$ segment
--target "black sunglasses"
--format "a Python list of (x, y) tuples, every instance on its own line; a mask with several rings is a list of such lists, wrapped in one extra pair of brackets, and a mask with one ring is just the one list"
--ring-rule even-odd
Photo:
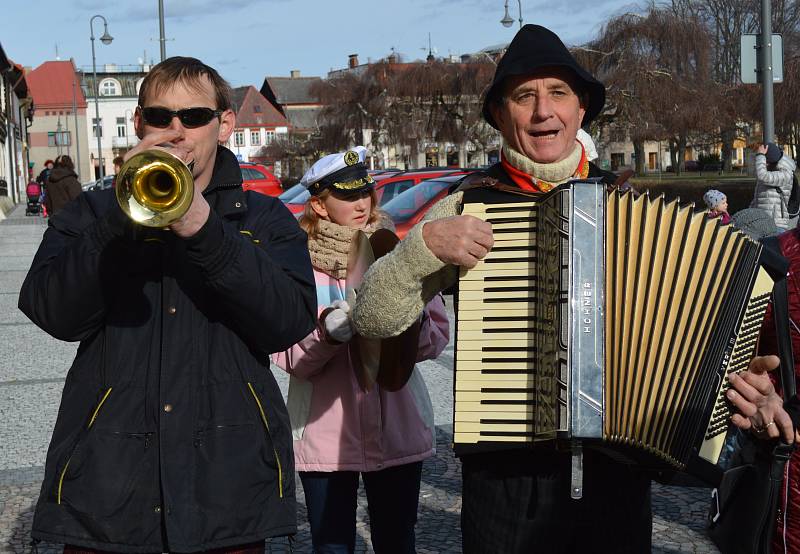
[(206, 125), (215, 117), (219, 117), (223, 112), (223, 110), (215, 110), (205, 107), (193, 107), (174, 111), (161, 107), (139, 107), (145, 123), (151, 126), (159, 128), (167, 128), (171, 123), (173, 117), (178, 117), (184, 127), (189, 128), (198, 128)]

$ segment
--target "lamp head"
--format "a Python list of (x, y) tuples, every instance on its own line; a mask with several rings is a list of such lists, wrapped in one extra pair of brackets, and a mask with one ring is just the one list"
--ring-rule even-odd
[(100, 39), (100, 40), (103, 44), (108, 45), (113, 41), (113, 37), (107, 32), (107, 28), (106, 27), (104, 34)]
[(507, 4), (506, 3), (505, 9), (505, 13), (504, 17), (500, 21), (503, 26), (508, 28), (512, 26), (514, 22), (514, 20), (510, 17)]

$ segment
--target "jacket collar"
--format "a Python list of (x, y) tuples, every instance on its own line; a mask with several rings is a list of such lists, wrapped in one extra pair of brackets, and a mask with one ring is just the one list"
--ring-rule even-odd
[(213, 210), (223, 218), (236, 218), (247, 212), (247, 205), (245, 195), (242, 186), (242, 173), (235, 155), (229, 150), (222, 146), (218, 146), (214, 164), (214, 168), (210, 182), (206, 189), (202, 193)]

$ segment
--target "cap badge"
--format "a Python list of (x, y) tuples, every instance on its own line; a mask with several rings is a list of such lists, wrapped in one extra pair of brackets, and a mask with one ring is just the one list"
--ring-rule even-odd
[(352, 166), (359, 162), (359, 154), (355, 151), (347, 151), (344, 155), (344, 160), (347, 166)]

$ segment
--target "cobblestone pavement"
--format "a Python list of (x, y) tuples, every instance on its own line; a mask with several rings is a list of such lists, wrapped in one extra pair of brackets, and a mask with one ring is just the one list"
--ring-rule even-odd
[[(0, 552), (30, 552), (30, 530), (34, 505), (39, 491), (46, 451), (59, 403), (66, 371), (78, 345), (60, 342), (48, 336), (27, 320), (16, 308), (18, 292), (46, 226), (43, 219), (24, 216), (24, 206), (18, 206), (8, 219), (0, 222), (0, 401)], [(424, 463), (417, 531), (417, 550), (421, 553), (456, 553), (461, 551), (459, 514), (460, 510), (460, 463), (453, 457), (450, 445), (452, 430), (452, 373), (453, 353), (451, 344), (438, 360), (421, 363), (421, 370), (430, 389), (437, 427), (437, 455)], [(653, 551), (660, 553), (717, 552), (704, 535), (704, 517), (710, 494), (707, 489), (653, 485)], [(366, 501), (363, 493), (359, 496), (357, 552), (371, 552)], [(303, 498), (300, 491), (299, 532), (294, 541), (293, 550), (300, 553), (310, 552), (310, 539)], [(288, 542), (284, 539), (268, 545), (271, 552), (289, 552)], [(58, 545), (40, 544), (37, 550), (42, 554), (62, 552)], [(277, 368), (275, 372), (285, 392), (288, 384), (284, 374)], [(302, 490), (298, 479), (297, 490)]]

